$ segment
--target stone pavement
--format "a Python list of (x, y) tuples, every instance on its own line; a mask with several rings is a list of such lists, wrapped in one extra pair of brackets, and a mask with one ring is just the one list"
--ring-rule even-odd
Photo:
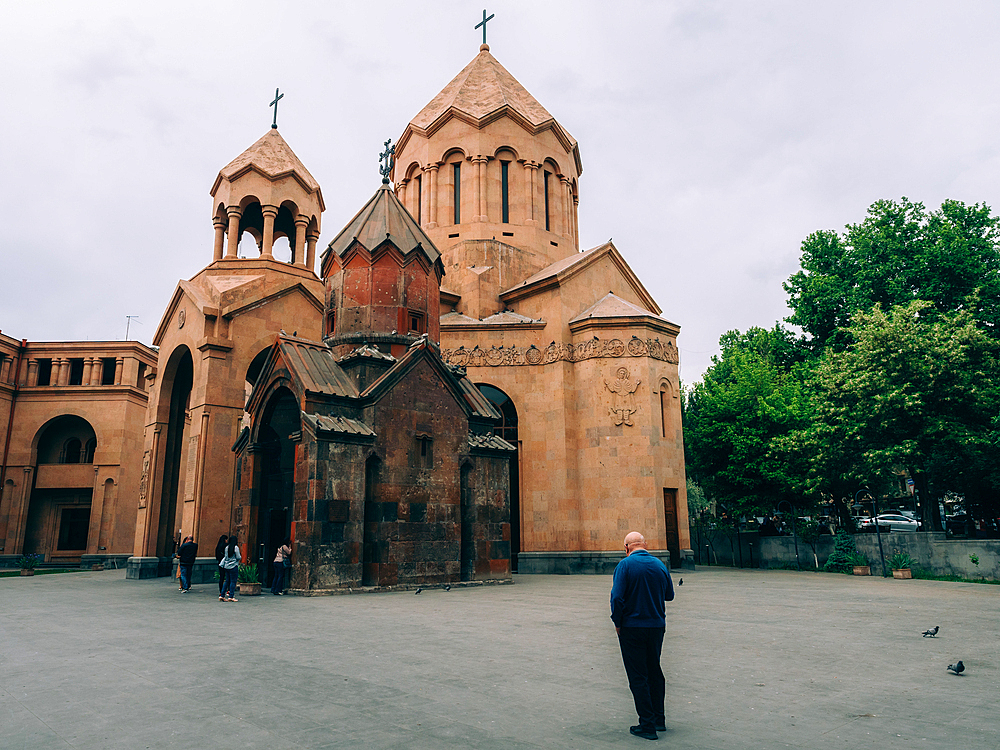
[[(627, 733), (635, 718), (608, 610), (609, 576), (520, 576), (513, 586), (307, 598), (263, 596), (222, 604), (212, 583), (180, 595), (173, 580), (125, 581), (123, 570), (0, 579), (0, 746), (5, 750), (191, 748), (270, 750), (309, 748), (629, 748), (648, 743)], [(702, 568), (684, 576), (669, 615), (663, 661), (668, 680), (667, 733), (661, 733), (661, 745), (714, 749), (781, 748), (1000, 748), (1000, 638), (1000, 586)], [(965, 677), (952, 676), (944, 667), (960, 657), (968, 667)], [(935, 624), (942, 627), (937, 639), (921, 638), (920, 631)]]

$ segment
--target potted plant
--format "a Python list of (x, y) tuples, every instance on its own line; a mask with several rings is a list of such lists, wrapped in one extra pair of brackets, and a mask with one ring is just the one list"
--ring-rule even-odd
[(915, 561), (908, 553), (897, 551), (890, 556), (888, 563), (892, 569), (893, 577), (897, 579), (912, 579), (912, 567)]
[(239, 565), (238, 572), (238, 585), (241, 596), (259, 596), (261, 592), (261, 584), (259, 579), (258, 566), (253, 563)]
[(850, 555), (850, 561), (852, 565), (852, 569), (853, 575), (860, 576), (870, 576), (871, 572), (870, 565), (866, 555), (860, 552), (855, 552)]
[(33, 576), (35, 573), (35, 569), (38, 563), (42, 561), (44, 557), (42, 554), (33, 553), (23, 555), (17, 560), (20, 571), (20, 576)]

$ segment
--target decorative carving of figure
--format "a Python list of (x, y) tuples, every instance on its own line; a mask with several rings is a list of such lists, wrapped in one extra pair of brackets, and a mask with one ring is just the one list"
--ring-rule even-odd
[(142, 469), (142, 473), (140, 481), (139, 504), (140, 508), (145, 507), (148, 488), (150, 461), (150, 454), (148, 450), (144, 454)]
[(616, 372), (617, 378), (612, 382), (604, 381), (606, 388), (614, 394), (612, 404), (608, 412), (615, 418), (615, 424), (633, 426), (631, 415), (637, 411), (634, 394), (642, 380), (631, 381), (628, 369), (624, 367), (619, 367)]

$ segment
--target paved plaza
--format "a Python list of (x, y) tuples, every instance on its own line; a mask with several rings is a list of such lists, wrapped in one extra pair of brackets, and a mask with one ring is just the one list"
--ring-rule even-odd
[[(635, 718), (608, 609), (609, 576), (518, 576), (513, 586), (323, 597), (242, 597), (237, 604), (221, 604), (211, 583), (180, 595), (173, 580), (126, 581), (122, 570), (0, 579), (0, 746), (6, 750), (190, 748), (266, 749), (331, 748), (628, 748), (649, 743), (627, 733)], [(1000, 586), (771, 571), (701, 569), (687, 574), (669, 611), (662, 661), (667, 675), (667, 726), (659, 744), (687, 748), (908, 748), (1000, 748), (1000, 640)], [(968, 668), (964, 676), (950, 675), (945, 666), (961, 657)], [(921, 638), (921, 630), (940, 624), (938, 638)]]

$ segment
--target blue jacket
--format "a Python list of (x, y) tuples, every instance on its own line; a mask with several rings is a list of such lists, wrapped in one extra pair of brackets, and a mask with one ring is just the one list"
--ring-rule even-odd
[(673, 585), (668, 571), (662, 562), (643, 549), (637, 549), (618, 563), (615, 569), (611, 594), (611, 617), (616, 627), (665, 627), (665, 601), (672, 601), (674, 597)]

